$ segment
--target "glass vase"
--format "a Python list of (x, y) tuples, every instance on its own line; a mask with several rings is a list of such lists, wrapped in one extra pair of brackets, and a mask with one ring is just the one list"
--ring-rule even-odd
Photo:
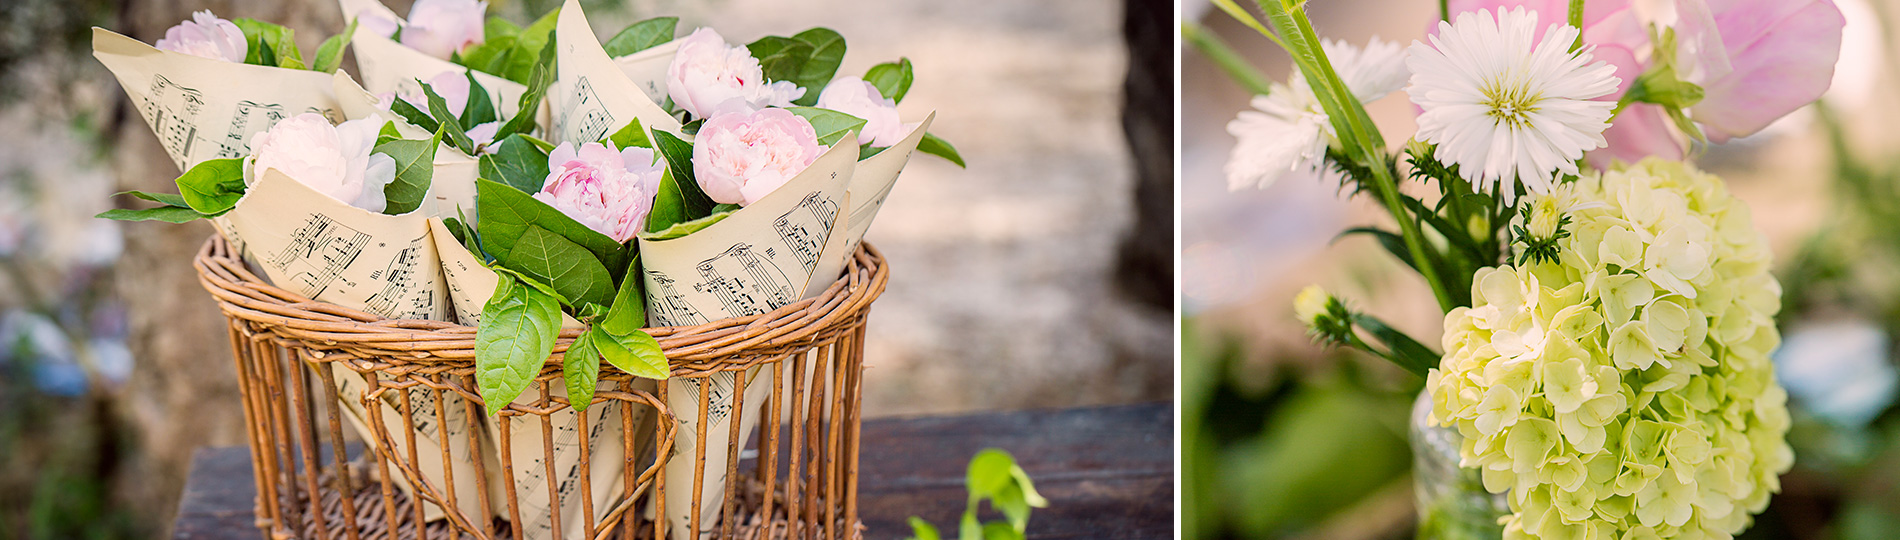
[(1484, 489), (1479, 471), (1459, 467), (1462, 437), (1455, 428), (1430, 425), (1428, 421), (1432, 406), (1429, 395), (1421, 391), (1410, 414), (1409, 435), (1414, 456), (1414, 487), (1419, 519), (1417, 540), (1499, 540), (1503, 533), (1498, 519), (1511, 513), (1504, 494), (1491, 494)]

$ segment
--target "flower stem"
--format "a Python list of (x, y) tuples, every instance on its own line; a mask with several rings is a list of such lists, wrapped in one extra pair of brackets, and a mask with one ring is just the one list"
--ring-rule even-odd
[(1271, 81), (1263, 74), (1228, 46), (1217, 36), (1207, 31), (1206, 28), (1192, 22), (1183, 22), (1181, 29), (1182, 38), (1188, 42), (1217, 65), (1239, 84), (1255, 95), (1266, 95), (1270, 93)]
[(1448, 0), (1439, 0), (1438, 5), (1441, 21), (1449, 21), (1449, 15)]
[(1569, 25), (1578, 30), (1577, 37), (1570, 49), (1573, 52), (1579, 50), (1583, 44), (1582, 27), (1584, 0), (1570, 0), (1569, 4), (1567, 21)]

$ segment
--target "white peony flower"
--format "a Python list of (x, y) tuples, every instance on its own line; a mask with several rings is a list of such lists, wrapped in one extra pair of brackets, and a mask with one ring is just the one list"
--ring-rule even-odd
[(252, 139), (251, 170), (260, 175), (267, 170), (274, 169), (340, 201), (365, 210), (381, 213), (386, 207), (384, 188), (395, 179), (395, 162), (389, 155), (371, 153), (381, 125), (373, 119), (352, 120), (333, 127), (322, 115), (304, 113), (279, 122)]
[[(1267, 188), (1289, 171), (1317, 177), (1322, 175), (1326, 148), (1337, 139), (1328, 118), (1303, 75), (1296, 68), (1286, 84), (1273, 83), (1270, 94), (1253, 98), (1252, 105), (1257, 111), (1243, 111), (1226, 128), (1238, 140), (1225, 169), (1231, 191), (1253, 186)], [(1396, 43), (1383, 41), (1374, 37), (1363, 50), (1340, 41), (1324, 41), (1321, 46), (1348, 88), (1361, 103), (1374, 101), (1401, 87), (1405, 81), (1403, 51)]]
[(1493, 16), (1490, 10), (1461, 13), (1455, 23), (1440, 22), (1430, 46), (1414, 41), (1406, 61), (1413, 74), (1406, 93), (1424, 111), (1418, 118), (1417, 139), (1438, 145), (1434, 157), (1447, 165), (1458, 165), (1461, 175), (1481, 191), (1498, 193), (1508, 205), (1514, 203), (1517, 182), (1533, 193), (1547, 194), (1557, 178), (1552, 171), (1577, 175), (1576, 161), (1587, 151), (1606, 146), (1603, 131), (1608, 127), (1614, 102), (1594, 99), (1615, 92), (1620, 81), (1614, 74), (1615, 67), (1602, 62), (1591, 63), (1591, 48), (1570, 52), (1579, 30), (1567, 25), (1551, 25), (1540, 39), (1536, 34), (1538, 13), (1520, 8)]
[(167, 30), (165, 37), (153, 44), (158, 49), (182, 53), (205, 58), (243, 63), (248, 51), (248, 45), (243, 33), (233, 22), (214, 16), (210, 10), (194, 12), (192, 20), (183, 22)]
[(816, 103), (817, 107), (845, 113), (864, 119), (866, 123), (857, 137), (858, 144), (870, 144), (877, 147), (888, 147), (900, 143), (918, 124), (902, 122), (897, 110), (895, 100), (883, 96), (874, 85), (855, 76), (843, 76), (832, 80), (822, 91)]

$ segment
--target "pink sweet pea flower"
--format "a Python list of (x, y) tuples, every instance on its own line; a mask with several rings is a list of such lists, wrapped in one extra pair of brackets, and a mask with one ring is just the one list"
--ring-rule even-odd
[(766, 108), (754, 111), (736, 110), (717, 113), (707, 120), (695, 138), (693, 162), (698, 183), (713, 201), (724, 204), (750, 205), (772, 192), (803, 171), (829, 147), (818, 144), (815, 130), (808, 120), (780, 108)]
[(471, 0), (418, 0), (414, 5), (401, 32), (401, 43), (414, 49), (438, 58), (447, 59), (454, 53), (484, 42), (484, 15), (488, 3)]
[(585, 143), (577, 151), (572, 143), (563, 143), (549, 154), (550, 173), (541, 191), (534, 196), (591, 229), (623, 243), (633, 238), (643, 229), (663, 175), (664, 168), (655, 162), (653, 150), (635, 147), (617, 151), (600, 143)]
[(155, 48), (211, 59), (239, 63), (244, 63), (248, 50), (247, 42), (242, 31), (232, 22), (217, 17), (208, 10), (194, 12), (192, 20), (185, 21), (167, 30), (165, 37), (155, 42)]

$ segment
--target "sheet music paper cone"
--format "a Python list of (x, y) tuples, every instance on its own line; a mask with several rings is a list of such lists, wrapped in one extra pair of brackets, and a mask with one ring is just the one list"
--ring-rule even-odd
[(317, 113), (338, 122), (341, 118), (327, 73), (234, 63), (160, 50), (137, 40), (97, 27), (93, 29), (94, 56), (112, 72), (181, 172), (207, 159), (244, 157), (250, 154), (249, 138), (285, 118), (304, 113)]
[(849, 187), (851, 204), (847, 219), (844, 247), (839, 256), (830, 258), (814, 275), (814, 280), (828, 282), (839, 277), (892, 189), (896, 180), (934, 119), (934, 110), (900, 142), (858, 162)]
[(680, 123), (648, 97), (647, 90), (630, 78), (606, 52), (587, 21), (578, 0), (566, 0), (556, 22), (556, 46), (557, 78), (546, 94), (552, 121), (551, 132), (554, 142), (572, 142), (576, 144), (599, 141), (637, 117), (645, 127), (678, 134)]
[[(501, 118), (509, 118), (516, 114), (520, 98), (527, 90), (525, 85), (487, 73), (478, 71), (431, 56), (377, 34), (366, 27), (359, 25), (353, 35), (351, 47), (355, 51), (363, 87), (373, 93), (393, 92), (399, 95), (423, 96), (420, 81), (426, 82), (445, 72), (460, 74), (471, 71), (474, 79), (487, 91)], [(426, 105), (420, 108), (426, 111)]]
[[(479, 175), (479, 160), (446, 143), (439, 145), (432, 163), (433, 168), (428, 193), (420, 209), (424, 216), (443, 218), (458, 217), (458, 210), (472, 221), (468, 225), (472, 227), (476, 218), (475, 181)], [(427, 139), (433, 135), (391, 112), (377, 107), (374, 97), (345, 72), (338, 70), (332, 82), (339, 106), (348, 120), (374, 118), (382, 122), (393, 122), (403, 138), (412, 140)]]
[(673, 58), (678, 49), (679, 42), (677, 39), (628, 55), (612, 59), (627, 78), (640, 88), (653, 103), (662, 103), (668, 98), (666, 78)]

